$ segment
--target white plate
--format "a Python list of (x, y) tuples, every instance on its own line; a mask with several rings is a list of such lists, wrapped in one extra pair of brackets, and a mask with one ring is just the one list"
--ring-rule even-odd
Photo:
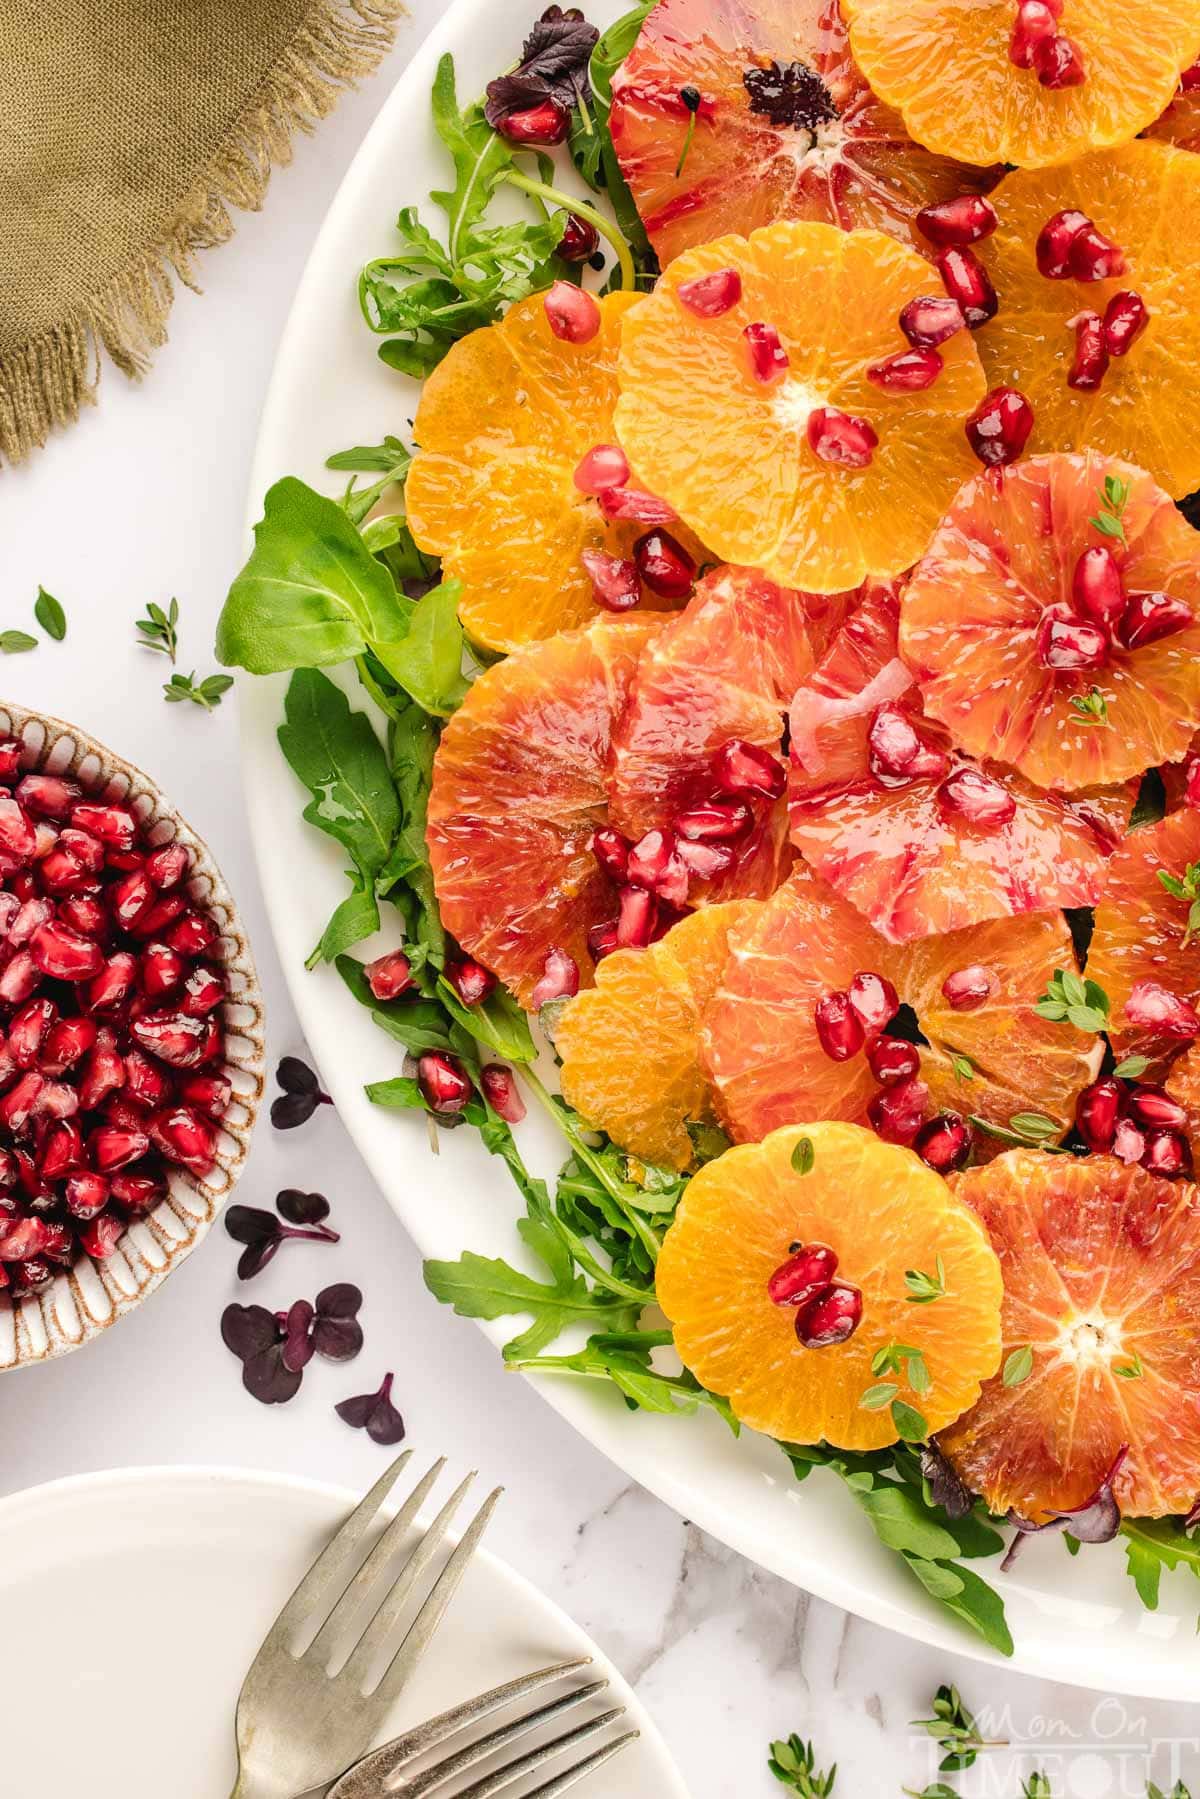
[[(492, 73), (512, 60), (526, 14), (504, 0), (457, 0), (423, 46), (380, 114), (327, 216), (294, 302), (265, 409), (249, 495), (249, 523), (261, 517), (261, 498), (271, 481), (290, 472), (332, 492), (336, 481), (322, 466), (329, 452), (403, 430), (415, 407), (417, 388), (380, 364), (357, 307), (354, 275), (365, 259), (388, 253), (393, 218), (403, 203), (428, 205), (428, 189), (444, 184), (445, 164), (430, 123), (428, 95), (439, 56), (454, 53), (461, 96), (479, 93)], [(513, 1223), (520, 1209), (507, 1175), (464, 1131), (445, 1137), (439, 1159), (429, 1156), (422, 1124), (372, 1108), (362, 1093), (363, 1083), (397, 1072), (397, 1053), (328, 969), (306, 975), (304, 960), (344, 889), (339, 851), (301, 820), (302, 797), (275, 744), (283, 681), (241, 681), (245, 787), (269, 914), (304, 1030), (349, 1130), (385, 1194), (427, 1256), (455, 1257), (464, 1249), (521, 1260)], [(735, 1443), (715, 1416), (677, 1421), (629, 1412), (615, 1393), (543, 1378), (539, 1389), (595, 1445), (674, 1508), (743, 1553), (798, 1585), (881, 1624), (950, 1650), (996, 1659), (919, 1591), (895, 1557), (882, 1549), (840, 1485), (822, 1473), (798, 1488), (778, 1450), (760, 1438)], [(1029, 1544), (1015, 1575), (997, 1578), (994, 1561), (979, 1570), (1003, 1589), (1020, 1669), (1086, 1685), (1163, 1698), (1194, 1698), (1200, 1659), (1195, 1633), (1195, 1596), (1182, 1575), (1165, 1577), (1160, 1610), (1142, 1611), (1115, 1546), (1068, 1561), (1060, 1541)], [(533, 1119), (520, 1132), (530, 1160), (549, 1171), (562, 1156)], [(615, 0), (587, 9), (600, 25), (624, 10)], [(503, 1322), (484, 1327), (497, 1344), (516, 1331)]]
[[(60, 1799), (225, 1799), (234, 1782), (233, 1717), (241, 1679), (281, 1606), (356, 1499), (340, 1489), (284, 1477), (206, 1469), (133, 1469), (56, 1482), (0, 1501), (0, 1618), (0, 1691), (6, 1720), (3, 1791)], [(590, 1656), (642, 1737), (580, 1790), (592, 1799), (689, 1799), (654, 1727), (616, 1670), (568, 1617), (491, 1554), (479, 1552), (394, 1715), (396, 1732), (523, 1672), (577, 1656)]]

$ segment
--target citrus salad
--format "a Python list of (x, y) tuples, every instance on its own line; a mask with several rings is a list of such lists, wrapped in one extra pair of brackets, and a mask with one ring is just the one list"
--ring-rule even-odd
[[(799, 1478), (828, 1470), (929, 1595), (1003, 1653), (1013, 1649), (999, 1588), (970, 1565), (1057, 1531), (1070, 1551), (1120, 1537), (1140, 1599), (1155, 1607), (1163, 1571), (1200, 1564), (1200, 922), (1200, 11), (1176, 0), (645, 0), (601, 34), (577, 8), (549, 7), (477, 101), (462, 102), (449, 56), (437, 70), (432, 115), (449, 167), (438, 222), (406, 205), (391, 249), (360, 271), (358, 297), (384, 364), (422, 384), (410, 432), (330, 456), (352, 479), (338, 500), (287, 477), (275, 485), (218, 627), (221, 659), (260, 675), (290, 672), (279, 745), (310, 797), (304, 816), (345, 851), (350, 885), (314, 949), (399, 1048), (371, 1100), (476, 1131), (523, 1197), (521, 1267), (472, 1254), (426, 1267), (429, 1288), (464, 1315), (525, 1320), (503, 1353), (512, 1366), (614, 1383), (631, 1410), (716, 1416), (777, 1439)], [(566, 1139), (557, 1181), (530, 1172), (518, 1129), (534, 1102)]]

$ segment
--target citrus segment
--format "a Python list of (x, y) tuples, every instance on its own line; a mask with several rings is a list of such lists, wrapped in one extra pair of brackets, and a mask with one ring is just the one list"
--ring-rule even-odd
[(1193, 0), (1124, 0), (1118, 8), (1108, 0), (1072, 0), (1059, 25), (1078, 49), (1087, 78), (1081, 84), (1055, 89), (1042, 85), (1035, 70), (1016, 67), (1008, 55), (1018, 10), (1012, 0), (982, 0), (965, 7), (960, 0), (842, 0), (854, 56), (877, 96), (899, 110), (911, 135), (937, 153), (977, 164), (1004, 162), (1033, 167), (1065, 163), (1093, 147), (1121, 144), (1134, 137), (1163, 110), (1177, 87), (1180, 72), (1200, 52), (1200, 26)]
[[(781, 588), (754, 570), (722, 568), (702, 578), (688, 607), (651, 641), (640, 661), (630, 700), (615, 737), (611, 805), (612, 824), (635, 842), (648, 830), (671, 828), (680, 816), (715, 799), (713, 757), (730, 740), (750, 742), (780, 758), (785, 711), (798, 685), (851, 603), (853, 596), (815, 596)], [(752, 802), (752, 825), (727, 845), (733, 861), (709, 880), (694, 881), (691, 900), (765, 897), (776, 889), (791, 860), (784, 802)]]
[[(470, 636), (490, 649), (504, 651), (590, 621), (599, 611), (582, 555), (589, 550), (627, 559), (646, 525), (630, 519), (606, 523), (597, 499), (581, 493), (572, 477), (587, 452), (613, 440), (617, 353), (622, 319), (635, 297), (619, 292), (600, 301), (601, 331), (587, 343), (564, 342), (551, 331), (540, 294), (517, 303), (500, 322), (460, 339), (425, 383), (413, 428), (419, 447), (405, 486), (408, 523), (420, 548), (441, 558), (445, 575), (463, 581), (460, 615)], [(645, 589), (642, 604), (656, 611), (670, 604)], [(685, 547), (699, 555), (699, 546), (684, 533)]]
[[(1183, 756), (1200, 717), (1200, 538), (1147, 474), (1091, 452), (1080, 455), (1051, 455), (979, 476), (961, 491), (903, 593), (899, 652), (919, 683), (924, 707), (968, 754), (1002, 760), (1045, 788), (1072, 790), (1138, 776), (1147, 765)], [(1122, 621), (1103, 639), (1094, 667), (1058, 668), (1045, 636), (1048, 622), (1060, 616), (1073, 630), (1085, 624), (1074, 597), (1076, 569), (1084, 552), (1105, 544), (1115, 555), (1128, 608), (1138, 595), (1165, 593), (1191, 611), (1192, 622), (1130, 650), (1122, 646)], [(1103, 534), (1092, 521), (1104, 515), (1106, 481), (1127, 485), (1129, 495), (1119, 514), (1125, 544)]]
[(1146, 137), (1168, 142), (1179, 148), (1194, 152), (1200, 151), (1200, 65), (1192, 65), (1181, 80), (1181, 87), (1163, 113), (1144, 133)]
[[(979, 249), (1002, 299), (998, 314), (979, 334), (979, 349), (991, 384), (1007, 383), (1021, 390), (1032, 404), (1035, 420), (1031, 446), (1035, 452), (1091, 449), (1121, 457), (1146, 469), (1176, 499), (1200, 485), (1200, 436), (1195, 427), (1200, 398), (1200, 331), (1193, 302), (1200, 276), (1200, 156), (1162, 143), (1139, 141), (1114, 151), (1089, 155), (1063, 169), (1010, 173), (991, 195), (999, 220), (998, 230)], [(1084, 309), (1104, 316), (1114, 294), (1135, 291), (1148, 309), (1149, 323), (1125, 355), (1111, 359), (1097, 391), (1077, 391), (1066, 383), (1077, 338), (1073, 322)], [(1121, 275), (1101, 280), (1047, 279), (1039, 271), (1034, 248), (1046, 222), (1063, 210), (1080, 212), (1122, 250), (1126, 265)]]
[(1122, 1513), (1144, 1516), (1189, 1512), (1200, 1485), (1200, 1193), (1191, 1183), (1170, 1183), (1107, 1157), (1075, 1159), (1016, 1149), (952, 1181), (956, 1195), (978, 1212), (999, 1258), (1004, 1284), (1002, 1320), (1004, 1359), (1024, 1348), (1032, 1349), (1032, 1373), (1014, 1386), (993, 1377), (973, 1410), (941, 1435), (940, 1445), (967, 1486), (982, 1496), (989, 1510), (1041, 1523), (1055, 1512), (1081, 1506), (1093, 1496), (1123, 1448), (1129, 1452), (1113, 1482)]
[(555, 1029), (555, 1048), (562, 1059), (561, 1086), (564, 1097), (590, 1124), (605, 1131), (618, 1146), (656, 1165), (685, 1170), (695, 1158), (687, 1123), (712, 1121), (710, 1087), (699, 1063), (698, 1022), (724, 967), (729, 933), (757, 909), (750, 901), (707, 907), (683, 919), (645, 950), (619, 950), (603, 960), (596, 971), (596, 986), (567, 1003)]
[(434, 761), (427, 839), (442, 920), (463, 948), (502, 978), (526, 1005), (553, 948), (572, 956), (585, 983), (593, 966), (586, 933), (616, 911), (615, 890), (590, 849), (592, 833), (605, 822), (613, 724), (623, 708), (640, 653), (662, 621), (652, 618), (597, 621), (585, 630), (563, 634), (518, 652), (480, 676), (444, 730)]
[[(937, 1430), (969, 1406), (998, 1362), (1001, 1289), (998, 1263), (976, 1218), (910, 1151), (886, 1144), (854, 1125), (825, 1122), (778, 1130), (759, 1145), (732, 1148), (694, 1175), (666, 1237), (657, 1267), (657, 1296), (671, 1323), (679, 1356), (704, 1387), (727, 1398), (742, 1423), (782, 1440), (864, 1450), (881, 1449), (899, 1436), (890, 1407), (870, 1410), (860, 1402), (878, 1380), (871, 1361), (894, 1343), (918, 1351), (928, 1378), (927, 1390), (914, 1392), (905, 1373), (891, 1376), (899, 1396)], [(770, 1278), (800, 1244), (825, 1244), (837, 1256), (837, 1276), (862, 1293), (861, 1324), (846, 1341), (817, 1349), (806, 1348), (796, 1339), (794, 1307), (773, 1303), (767, 1294)], [(934, 1270), (940, 1257), (947, 1293), (932, 1306), (910, 1305), (905, 1270)], [(802, 1136), (812, 1144), (812, 1168), (804, 1175), (793, 1168), (793, 1155)]]
[(1192, 1006), (1200, 1002), (1200, 935), (1188, 936), (1190, 901), (1167, 892), (1159, 878), (1160, 872), (1184, 882), (1190, 865), (1200, 863), (1200, 811), (1186, 806), (1158, 822), (1130, 833), (1111, 860), (1104, 897), (1096, 909), (1094, 933), (1088, 955), (1087, 973), (1107, 994), (1110, 1004), (1110, 1037), (1117, 1056), (1138, 1052), (1157, 1060), (1178, 1049), (1180, 1038), (1128, 1020), (1125, 1010), (1132, 991), (1139, 982), (1151, 981)]
[[(912, 221), (920, 208), (990, 184), (989, 175), (931, 155), (909, 137), (898, 115), (879, 104), (854, 65), (836, 0), (757, 0), (749, 8), (737, 0), (662, 0), (647, 16), (636, 44), (614, 79), (610, 126), (616, 153), (653, 245), (664, 265), (686, 249), (734, 230), (745, 231), (783, 219), (816, 220), (841, 227), (871, 227), (923, 247)], [(698, 94), (694, 116), (682, 90)]]
[[(913, 676), (896, 655), (899, 602), (893, 590), (876, 589), (844, 627), (816, 672), (798, 689), (791, 711), (790, 817), (792, 841), (805, 859), (891, 942), (962, 928), (989, 918), (1095, 903), (1102, 889), (1104, 865), (1132, 805), (1132, 791), (1109, 787), (1071, 797), (1045, 792), (1000, 763), (972, 765), (955, 756), (943, 728), (924, 715)], [(947, 589), (941, 601), (948, 613), (957, 604), (956, 589)]]
[[(956, 489), (974, 467), (962, 422), (984, 393), (982, 373), (970, 334), (960, 331), (942, 346), (945, 368), (927, 391), (905, 394), (883, 390), (867, 379), (867, 367), (907, 347), (897, 320), (906, 303), (930, 291), (930, 267), (919, 255), (875, 231), (843, 232), (822, 223), (779, 223), (743, 237), (729, 236), (678, 257), (648, 299), (627, 315), (620, 356), (617, 433), (632, 463), (716, 554), (729, 562), (760, 568), (779, 583), (822, 593), (850, 589), (869, 575), (891, 575), (913, 562)], [(809, 423), (828, 410), (866, 421), (878, 441), (867, 466), (847, 466), (824, 459), (810, 446)], [(740, 299), (717, 317), (699, 317), (678, 298), (683, 284), (728, 268), (740, 276)], [(746, 334), (749, 325), (777, 331), (788, 366), (775, 380), (755, 375)]]

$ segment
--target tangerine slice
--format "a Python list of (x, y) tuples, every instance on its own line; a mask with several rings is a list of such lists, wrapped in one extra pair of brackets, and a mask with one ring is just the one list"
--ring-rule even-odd
[(855, 58), (877, 96), (900, 112), (911, 135), (937, 153), (975, 164), (1006, 162), (1031, 168), (1066, 163), (1091, 148), (1125, 143), (1159, 115), (1177, 87), (1180, 73), (1200, 52), (1200, 26), (1193, 0), (1126, 0), (1117, 8), (1107, 0), (1072, 0), (1061, 25), (1081, 53), (1087, 79), (1080, 85), (1055, 90), (1043, 86), (1034, 71), (1016, 68), (1008, 54), (1018, 8), (1009, 0), (883, 0), (841, 0)]
[[(641, 659), (628, 706), (615, 735), (610, 821), (633, 841), (653, 828), (670, 828), (678, 816), (715, 798), (712, 756), (730, 739), (750, 742), (780, 757), (785, 711), (797, 687), (856, 596), (816, 596), (781, 588), (756, 571), (725, 567), (702, 578), (688, 607), (652, 640)], [(735, 861), (710, 880), (695, 880), (690, 891), (694, 901), (766, 897), (780, 884), (791, 861), (785, 803), (755, 802), (753, 826), (730, 845)]]
[[(1071, 790), (1131, 778), (1150, 764), (1182, 758), (1200, 718), (1200, 538), (1149, 476), (1127, 464), (1088, 452), (1043, 457), (978, 476), (961, 491), (905, 589), (900, 616), (900, 654), (918, 680), (926, 712), (944, 724), (954, 741), (971, 755), (1001, 759), (1044, 788)], [(1074, 619), (1073, 576), (1082, 552), (1104, 542), (1117, 553), (1126, 594), (1166, 591), (1192, 608), (1193, 624), (1129, 652), (1110, 636), (1104, 665), (1081, 673), (1047, 668), (1037, 644), (1048, 606), (1062, 606)], [(1127, 481), (1130, 493), (1121, 517), (1127, 548), (1102, 535), (1090, 520), (1103, 513), (1105, 480)], [(1107, 710), (1107, 725), (1071, 702), (1095, 692)]]
[[(903, 395), (882, 390), (867, 379), (867, 367), (907, 346), (896, 321), (906, 303), (930, 291), (930, 267), (918, 254), (875, 231), (844, 232), (820, 223), (780, 223), (688, 251), (672, 264), (652, 294), (625, 318), (619, 368), (618, 435), (634, 466), (722, 560), (762, 569), (780, 584), (818, 592), (845, 591), (869, 575), (890, 576), (913, 562), (957, 487), (975, 465), (963, 431), (963, 419), (983, 394), (983, 376), (970, 334), (961, 331), (941, 347), (946, 367), (927, 391)], [(824, 407), (869, 421), (879, 440), (868, 467), (845, 467), (819, 458), (807, 442), (809, 416)], [(677, 298), (684, 283), (728, 268), (740, 275), (741, 297), (718, 317), (700, 317)], [(775, 327), (789, 362), (776, 380), (759, 380), (753, 371), (744, 332), (752, 323)]]
[(594, 829), (605, 822), (613, 725), (625, 704), (639, 655), (661, 623), (661, 618), (599, 619), (585, 630), (564, 633), (515, 653), (480, 676), (445, 728), (435, 757), (428, 813), (427, 840), (442, 920), (463, 948), (498, 975), (526, 1006), (552, 947), (572, 955), (586, 984), (594, 967), (586, 932), (616, 911), (615, 891), (589, 848)]
[[(994, 176), (936, 157), (912, 141), (897, 114), (878, 103), (855, 66), (836, 0), (757, 0), (749, 8), (738, 0), (662, 0), (646, 17), (636, 44), (614, 79), (610, 125), (614, 147), (654, 247), (664, 265), (685, 250), (731, 231), (745, 231), (783, 218), (816, 220), (848, 229), (867, 226), (923, 248), (912, 221), (921, 207), (990, 186)], [(700, 97), (690, 142), (691, 113), (681, 93), (693, 87)]]
[(1182, 880), (1190, 864), (1200, 861), (1200, 812), (1186, 806), (1158, 822), (1130, 833), (1112, 858), (1105, 893), (1096, 910), (1094, 931), (1088, 955), (1087, 975), (1104, 989), (1110, 1001), (1110, 1039), (1118, 1058), (1133, 1052), (1158, 1060), (1179, 1048), (1179, 1039), (1134, 1026), (1125, 1017), (1125, 1007), (1136, 982), (1151, 980), (1193, 1005), (1200, 1001), (1200, 939), (1194, 936), (1186, 943), (1190, 902), (1168, 894), (1158, 878), (1159, 870)]
[[(1003, 1357), (1028, 1346), (1033, 1352), (1032, 1374), (1016, 1386), (989, 1379), (977, 1406), (940, 1436), (940, 1446), (962, 1478), (996, 1515), (1012, 1510), (1034, 1523), (1083, 1504), (1092, 1497), (1123, 1449), (1129, 1450), (1112, 1488), (1127, 1515), (1152, 1516), (1188, 1512), (1200, 1487), (1200, 1372), (1196, 1349), (1200, 1304), (1200, 1192), (1190, 1183), (1165, 1181), (1109, 1157), (1055, 1158), (1019, 1148), (952, 1180), (955, 1195), (972, 1207), (987, 1227), (1003, 1273)], [(1118, 1368), (1141, 1372), (1121, 1379)]]
[[(946, 801), (948, 781), (975, 766), (954, 757), (946, 732), (924, 713), (913, 677), (897, 656), (898, 596), (878, 588), (846, 625), (815, 673), (798, 691), (792, 706), (789, 799), (792, 842), (808, 862), (892, 942), (963, 928), (990, 918), (1095, 903), (1103, 888), (1105, 862), (1124, 827), (1133, 801), (1132, 788), (1101, 788), (1069, 797), (1041, 790), (999, 762), (977, 765), (1002, 816), (978, 823)], [(871, 734), (883, 708), (907, 722), (930, 757), (928, 773), (888, 773), (872, 760)], [(955, 589), (944, 590), (947, 610), (956, 603)]]
[[(600, 611), (581, 555), (586, 549), (626, 558), (646, 526), (628, 519), (605, 523), (597, 501), (576, 489), (573, 473), (588, 450), (613, 440), (617, 350), (623, 318), (637, 299), (629, 293), (614, 293), (600, 301), (601, 327), (596, 337), (583, 344), (561, 341), (550, 329), (540, 294), (513, 305), (500, 322), (476, 331), (456, 343), (424, 385), (413, 428), (418, 449), (405, 488), (408, 523), (420, 548), (441, 558), (445, 575), (463, 581), (460, 616), (471, 638), (492, 650), (508, 651), (563, 629), (584, 625)], [(644, 590), (644, 606), (655, 611), (674, 604)], [(701, 556), (700, 546), (684, 532), (679, 534), (690, 555)]]
[(596, 971), (596, 987), (580, 994), (565, 1007), (555, 1029), (555, 1048), (562, 1059), (561, 1089), (569, 1104), (622, 1148), (655, 1165), (683, 1170), (693, 1164), (694, 1150), (687, 1123), (712, 1121), (710, 1088), (699, 1062), (698, 1033), (700, 1016), (718, 982), (727, 957), (729, 933), (758, 910), (752, 900), (709, 906), (684, 918), (645, 950), (619, 950), (602, 960)]
[[(1200, 486), (1200, 436), (1194, 426), (1200, 402), (1200, 338), (1193, 299), (1200, 281), (1200, 157), (1165, 144), (1140, 141), (1047, 172), (1026, 171), (1009, 174), (991, 196), (1000, 223), (994, 235), (978, 247), (1000, 295), (1000, 312), (977, 336), (988, 380), (1018, 387), (1031, 402), (1035, 417), (1031, 448), (1039, 452), (1089, 449), (1123, 458), (1146, 469), (1174, 499)], [(1060, 210), (1079, 210), (1123, 250), (1128, 265), (1120, 276), (1094, 282), (1046, 279), (1038, 271), (1034, 248), (1043, 225)], [(1114, 293), (1136, 290), (1149, 310), (1149, 323), (1125, 355), (1111, 360), (1097, 391), (1077, 391), (1066, 384), (1076, 342), (1073, 322), (1082, 309), (1103, 314)]]
[[(971, 1405), (998, 1362), (1001, 1285), (998, 1262), (976, 1217), (911, 1151), (884, 1143), (853, 1124), (822, 1122), (775, 1131), (760, 1144), (733, 1148), (693, 1175), (664, 1243), (657, 1267), (657, 1293), (682, 1360), (706, 1389), (727, 1397), (742, 1423), (787, 1442), (828, 1444), (866, 1452), (898, 1440), (890, 1409), (864, 1409), (862, 1395), (877, 1382), (871, 1360), (893, 1343), (919, 1351), (929, 1376), (928, 1390), (915, 1395), (898, 1375), (899, 1396), (919, 1409), (931, 1429), (939, 1429)], [(804, 1348), (796, 1338), (794, 1309), (771, 1302), (767, 1284), (796, 1243), (828, 1245), (838, 1257), (837, 1277), (861, 1289), (862, 1323), (846, 1341), (818, 1349)], [(941, 1257), (947, 1293), (931, 1306), (908, 1304), (905, 1270), (933, 1270)], [(797, 1174), (791, 1158), (802, 1135), (813, 1144), (811, 1172)]]

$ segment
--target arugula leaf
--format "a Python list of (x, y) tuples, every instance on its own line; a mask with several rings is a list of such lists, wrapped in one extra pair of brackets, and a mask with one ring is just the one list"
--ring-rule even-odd
[(40, 586), (34, 607), (35, 619), (42, 629), (52, 640), (60, 642), (66, 637), (67, 623), (65, 611), (59, 600)]
[(632, 1409), (642, 1409), (664, 1414), (694, 1414), (703, 1406), (711, 1407), (724, 1419), (736, 1437), (741, 1429), (727, 1400), (708, 1392), (687, 1372), (675, 1375), (661, 1373), (652, 1366), (651, 1353), (657, 1347), (673, 1347), (673, 1337), (670, 1331), (610, 1333), (591, 1336), (584, 1349), (570, 1356), (513, 1356), (510, 1345), (504, 1356), (507, 1363), (524, 1371), (545, 1372), (562, 1371), (586, 1377), (608, 1379), (617, 1385)]
[(1157, 1609), (1162, 1571), (1184, 1566), (1200, 1579), (1200, 1536), (1188, 1532), (1177, 1519), (1164, 1518), (1125, 1520), (1120, 1528), (1125, 1540), (1127, 1567), (1144, 1608), (1152, 1611)]
[(992, 1647), (1005, 1656), (1012, 1656), (1014, 1646), (1000, 1596), (972, 1570), (956, 1563), (952, 1568), (942, 1563), (926, 1561), (917, 1556), (905, 1554), (904, 1560), (928, 1593), (974, 1630)]
[(468, 689), (461, 671), (464, 636), (457, 612), (463, 584), (452, 579), (432, 589), (413, 605), (407, 637), (386, 658), (386, 666), (409, 695), (427, 712), (446, 717), (456, 709)]
[(401, 440), (389, 434), (384, 437), (381, 444), (372, 446), (356, 446), (334, 454), (326, 458), (325, 467), (335, 471), (347, 471), (389, 473), (409, 459), (409, 453)]
[(427, 1261), (423, 1269), (426, 1286), (436, 1298), (452, 1306), (457, 1315), (488, 1320), (519, 1314), (529, 1314), (532, 1323), (505, 1347), (506, 1360), (518, 1362), (539, 1353), (573, 1323), (600, 1325), (605, 1332), (631, 1330), (637, 1323), (638, 1306), (589, 1289), (582, 1277), (572, 1272), (566, 1251), (556, 1266), (551, 1266), (551, 1280), (543, 1283), (511, 1267), (507, 1262), (466, 1251), (457, 1262)]
[[(431, 1049), (449, 1053), (453, 1050), (448, 1017), (440, 1004), (432, 1000), (407, 996), (393, 1001), (379, 1001), (372, 993), (362, 964), (352, 956), (344, 954), (337, 957), (335, 965), (339, 974), (354, 997), (369, 1010), (375, 1023), (415, 1057)], [(378, 1103), (394, 1103), (389, 1098)]]
[(391, 715), (388, 734), (388, 752), (391, 774), (402, 817), (391, 860), (380, 882), (402, 912), (406, 925), (406, 952), (415, 973), (420, 980), (427, 962), (436, 970), (445, 965), (446, 939), (440, 916), (426, 841), (426, 821), (434, 755), (438, 740), (438, 726), (415, 703), (404, 701)]
[(400, 810), (385, 751), (365, 713), (353, 711), (342, 689), (316, 669), (296, 669), (289, 683), (285, 700), (285, 722), (276, 732), (284, 757), (312, 796), (303, 813), (304, 820), (342, 844), (350, 852), (362, 888), (374, 891), (374, 881), (387, 864), (400, 823)]
[(503, 986), (499, 984), (485, 1002), (469, 1007), (463, 1004), (450, 981), (442, 974), (437, 980), (437, 996), (447, 1011), (475, 1042), (511, 1061), (525, 1063), (533, 1061), (537, 1053), (526, 1014)]
[(350, 871), (352, 889), (334, 910), (316, 946), (305, 962), (309, 970), (323, 962), (332, 962), (355, 945), (374, 934), (380, 927), (380, 915), (374, 888), (359, 871)]

